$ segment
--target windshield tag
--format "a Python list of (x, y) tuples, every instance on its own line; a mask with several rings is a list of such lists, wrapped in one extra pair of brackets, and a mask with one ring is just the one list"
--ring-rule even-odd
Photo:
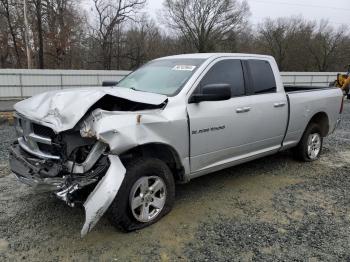
[(196, 67), (197, 66), (187, 65), (177, 65), (171, 70), (180, 71), (193, 71)]

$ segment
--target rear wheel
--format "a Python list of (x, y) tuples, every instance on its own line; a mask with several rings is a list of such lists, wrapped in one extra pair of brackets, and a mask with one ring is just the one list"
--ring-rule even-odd
[(294, 154), (297, 159), (307, 162), (315, 161), (315, 160), (319, 159), (320, 156), (322, 151), (323, 143), (323, 138), (321, 133), (321, 129), (318, 124), (314, 123), (310, 123), (303, 135), (303, 136), (297, 147), (294, 150)]
[(173, 176), (168, 166), (162, 160), (151, 158), (140, 158), (128, 164), (126, 168), (127, 170), (123, 183), (118, 193), (109, 210), (108, 215), (109, 219), (114, 226), (125, 231), (132, 231), (144, 228), (156, 222), (171, 211), (174, 203), (175, 193), (175, 185)]

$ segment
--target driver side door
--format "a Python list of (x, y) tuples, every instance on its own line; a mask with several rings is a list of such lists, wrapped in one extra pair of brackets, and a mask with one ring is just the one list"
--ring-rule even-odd
[(244, 73), (241, 60), (224, 58), (216, 61), (206, 73), (193, 93), (200, 93), (203, 86), (215, 84), (227, 84), (231, 86), (231, 99), (223, 101), (206, 101), (198, 103), (188, 103), (187, 108), (190, 125), (190, 151), (191, 173), (200, 172), (206, 170), (215, 170), (215, 166), (222, 166), (223, 164), (232, 162), (241, 155), (249, 152), (249, 133), (253, 123), (249, 117), (249, 96), (246, 96)]

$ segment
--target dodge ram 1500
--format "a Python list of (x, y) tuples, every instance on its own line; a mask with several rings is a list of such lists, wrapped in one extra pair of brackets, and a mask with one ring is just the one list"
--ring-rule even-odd
[(20, 181), (42, 191), (50, 191), (71, 206), (83, 204), (86, 214), (85, 223), (81, 232), (82, 236), (89, 232), (104, 214), (108, 215), (112, 224), (126, 231), (137, 230), (156, 222), (170, 211), (174, 203), (175, 183), (184, 183), (194, 178), (287, 149), (292, 149), (296, 157), (304, 161), (315, 161), (321, 155), (323, 139), (335, 129), (341, 117), (343, 97), (340, 89), (323, 87), (289, 86), (284, 87), (275, 61), (272, 57), (246, 54), (188, 54), (157, 59), (148, 63), (126, 77), (115, 86), (53, 91), (34, 96), (15, 105), (18, 139), (10, 149), (10, 167)]

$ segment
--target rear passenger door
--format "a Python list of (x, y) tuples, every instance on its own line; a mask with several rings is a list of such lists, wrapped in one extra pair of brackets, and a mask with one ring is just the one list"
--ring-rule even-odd
[(273, 71), (269, 62), (265, 60), (251, 60), (244, 60), (243, 64), (248, 75), (248, 81), (247, 85), (249, 98), (249, 106), (251, 109), (245, 116), (250, 119), (253, 128), (249, 132), (251, 139), (249, 151), (257, 153), (268, 151), (278, 150), (280, 147), (286, 130), (288, 119), (288, 101), (284, 89), (278, 92), (275, 77)]

